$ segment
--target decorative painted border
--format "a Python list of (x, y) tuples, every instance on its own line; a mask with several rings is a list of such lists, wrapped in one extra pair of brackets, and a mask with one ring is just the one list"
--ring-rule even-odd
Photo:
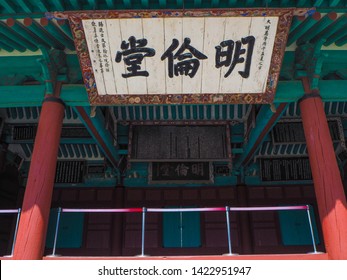
[[(278, 81), (282, 62), (293, 14), (300, 15), (308, 13), (309, 9), (303, 9), (287, 8), (283, 9), (259, 8), (260, 9), (224, 9), (202, 10), (140, 10), (120, 11), (116, 10), (94, 11), (60, 12), (56, 12), (51, 15), (58, 20), (65, 19), (69, 20), (74, 40), (82, 71), (83, 77), (91, 105), (113, 105), (160, 104), (257, 104), (272, 103), (275, 96)], [(279, 18), (268, 77), (266, 89), (265, 93), (247, 94), (191, 94), (135, 95), (98, 95), (97, 89), (82, 22), (83, 19), (135, 18), (181, 17), (263, 17), (265, 16), (274, 16)]]

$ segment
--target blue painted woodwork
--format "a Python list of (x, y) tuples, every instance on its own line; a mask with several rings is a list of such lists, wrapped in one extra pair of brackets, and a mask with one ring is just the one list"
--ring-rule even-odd
[(103, 152), (104, 155), (108, 158), (112, 165), (116, 167), (119, 156), (117, 152), (116, 146), (114, 144), (114, 140), (109, 131), (105, 127), (105, 121), (104, 116), (100, 110), (100, 108), (96, 108), (95, 115), (91, 116), (92, 112), (90, 107), (79, 107), (75, 108), (75, 112), (79, 115), (80, 119), (85, 125), (87, 129), (94, 139), (98, 146)]
[[(292, 211), (279, 211), (278, 214), (280, 226), (281, 234), (283, 245), (287, 246), (294, 245), (312, 245), (312, 241), (308, 219), (307, 212), (304, 210), (294, 210)], [(318, 233), (315, 216), (312, 207), (310, 209), (310, 213), (314, 235), (315, 240), (316, 244), (320, 244), (320, 239)]]
[[(81, 248), (83, 239), (84, 219), (84, 213), (62, 213), (60, 221), (57, 242), (57, 248)], [(46, 248), (53, 248), (57, 217), (57, 209), (52, 209), (50, 213), (47, 235), (46, 242)]]
[[(248, 162), (253, 152), (254, 154), (264, 140), (263, 132), (266, 131), (266, 135), (269, 132), (271, 127), (275, 125), (276, 122), (269, 123), (271, 119), (272, 119), (276, 112), (273, 112), (270, 105), (262, 105), (259, 112), (257, 116), (255, 128), (251, 132), (248, 143), (244, 147), (244, 153), (240, 157), (234, 164), (235, 169), (245, 166)], [(283, 111), (275, 118), (280, 119), (284, 111)], [(278, 105), (277, 108), (278, 110)]]
[(197, 247), (201, 246), (200, 213), (198, 212), (180, 212), (176, 213), (169, 212), (167, 213), (163, 213), (163, 248), (182, 248)]

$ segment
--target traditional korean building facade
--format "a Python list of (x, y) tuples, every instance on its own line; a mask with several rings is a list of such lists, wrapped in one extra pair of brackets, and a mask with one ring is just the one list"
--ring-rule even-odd
[[(258, 259), (347, 259), (347, 146), (347, 3), (343, 0), (312, 1), (308, 0), (255, 1), (189, 0), (183, 1), (109, 0), (68, 1), (0, 0), (0, 251), (1, 259), (62, 259), (105, 258), (112, 259), (133, 258)], [(131, 96), (133, 88), (143, 87), (131, 82), (130, 73), (139, 74), (140, 69), (130, 62), (124, 70), (123, 78), (128, 78), (126, 103), (122, 103), (123, 95), (108, 103), (107, 97), (93, 99), (86, 75), (82, 49), (78, 24), (60, 16), (60, 12), (92, 15), (109, 11), (134, 14), (136, 19), (154, 11), (175, 17), (174, 13), (216, 12), (237, 9), (243, 16), (258, 9), (264, 17), (267, 10), (282, 12), (290, 7), (296, 7), (290, 20), (280, 23), (289, 28), (285, 37), (282, 60), (270, 65), (269, 72), (279, 66), (278, 83), (271, 102), (253, 99), (252, 95), (241, 94), (232, 102), (223, 102), (222, 86), (214, 102), (184, 98), (166, 102), (147, 101)], [(213, 63), (219, 68), (227, 65), (225, 48), (239, 46), (239, 62), (230, 60), (228, 65), (247, 62), (244, 52), (249, 54), (253, 38), (249, 36), (238, 42), (225, 41), (216, 51), (219, 56)], [(132, 42), (146, 54), (146, 61), (155, 54), (148, 41), (130, 36), (128, 43), (121, 44), (115, 60), (118, 64), (123, 61)], [(183, 45), (201, 61), (210, 57), (190, 39)], [(168, 69), (168, 76), (187, 74), (187, 68)], [(177, 48), (176, 58), (185, 58), (173, 39), (171, 49)], [(174, 53), (163, 52), (161, 61), (174, 59)], [(215, 79), (211, 72), (203, 80), (212, 83)], [(155, 87), (161, 87), (165, 80), (157, 77)], [(189, 72), (202, 69), (191, 63)], [(247, 67), (239, 74), (247, 77)], [(223, 32), (213, 28), (211, 34)]]

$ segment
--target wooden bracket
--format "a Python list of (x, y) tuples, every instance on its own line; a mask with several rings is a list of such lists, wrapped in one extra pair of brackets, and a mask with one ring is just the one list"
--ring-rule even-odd
[(296, 50), (295, 59), (295, 74), (296, 78), (301, 79), (305, 77), (309, 80), (310, 88), (313, 89), (317, 89), (322, 69), (322, 65), (325, 57), (321, 52), (321, 48), (325, 40), (321, 40), (314, 44), (308, 42), (304, 44), (299, 46)]
[(42, 53), (42, 57), (37, 60), (41, 66), (42, 70), (42, 80), (45, 84), (46, 88), (46, 94), (54, 94), (57, 81), (63, 82), (61, 81), (65, 80), (60, 77), (60, 70), (66, 68), (66, 61), (65, 52), (54, 49), (50, 51), (45, 46), (39, 46)]

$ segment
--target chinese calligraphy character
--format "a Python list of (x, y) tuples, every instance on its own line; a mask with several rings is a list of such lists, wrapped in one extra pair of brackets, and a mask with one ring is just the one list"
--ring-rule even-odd
[(203, 176), (204, 174), (203, 163), (195, 163), (197, 164), (192, 164), (192, 172), (194, 175), (198, 175)]
[(263, 41), (261, 49), (262, 50), (258, 67), (258, 68), (260, 71), (263, 66), (264, 59), (266, 46), (267, 46), (267, 42), (269, 35), (270, 26), (271, 22), (270, 20), (267, 20), (267, 25), (265, 26), (265, 30), (263, 38)]
[(170, 171), (170, 166), (168, 164), (164, 164), (164, 166), (163, 164), (160, 168), (161, 173), (162, 171), (161, 175), (164, 176), (169, 176), (170, 174), (169, 175)]
[(145, 57), (152, 57), (156, 54), (154, 49), (145, 47), (147, 44), (147, 39), (144, 38), (136, 40), (134, 36), (128, 38), (129, 43), (122, 41), (121, 46), (122, 51), (118, 51), (116, 55), (115, 61), (119, 63), (123, 57), (124, 63), (129, 67), (125, 68), (130, 72), (122, 75), (122, 77), (125, 78), (136, 76), (143, 76), (148, 77), (149, 73), (146, 71), (140, 71), (142, 62)]
[[(104, 29), (103, 28), (104, 24), (101, 22), (96, 23), (96, 22), (92, 21), (91, 25), (93, 28), (93, 39), (95, 49), (90, 50), (95, 56), (94, 60), (93, 61), (95, 68), (95, 72), (98, 73), (104, 73), (104, 71), (108, 72), (110, 68), (106, 67), (105, 69), (104, 61), (102, 59), (102, 55), (101, 48), (106, 51), (106, 42), (103, 37), (104, 33)], [(99, 27), (97, 30), (97, 26)]]
[[(190, 45), (191, 40), (189, 38), (185, 38), (183, 43), (174, 55), (173, 51), (179, 46), (179, 42), (177, 39), (173, 39), (171, 45), (164, 53), (161, 57), (161, 60), (168, 58), (168, 74), (171, 79), (174, 76), (185, 75), (193, 78), (198, 70), (200, 63), (199, 59), (207, 59), (207, 56), (200, 52)], [(179, 62), (175, 64), (173, 63), (176, 58)], [(185, 52), (187, 50), (190, 52)]]
[(178, 176), (187, 176), (188, 174), (189, 167), (185, 165), (183, 164), (184, 163), (180, 164), (176, 167), (175, 172), (176, 172)]
[[(214, 47), (216, 48), (215, 65), (217, 69), (223, 66), (229, 67), (228, 72), (223, 76), (226, 78), (231, 74), (235, 67), (239, 63), (245, 63), (245, 67), (243, 71), (237, 71), (243, 78), (248, 78), (250, 73), (251, 62), (255, 41), (255, 36), (249, 36), (235, 42), (231, 40), (222, 41), (219, 46)], [(243, 45), (248, 45), (247, 49), (246, 60), (242, 55), (246, 53), (246, 49), (241, 47)]]

